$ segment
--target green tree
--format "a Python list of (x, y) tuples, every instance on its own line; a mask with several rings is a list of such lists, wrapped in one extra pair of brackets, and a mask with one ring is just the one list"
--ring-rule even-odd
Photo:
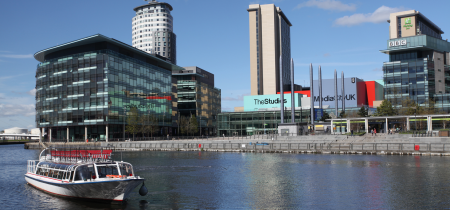
[(195, 115), (191, 117), (189, 125), (189, 131), (193, 134), (197, 133), (199, 129), (198, 130), (198, 126), (199, 126), (196, 118)]
[(150, 133), (150, 137), (152, 137), (153, 133), (156, 133), (159, 129), (159, 122), (156, 116), (154, 115), (148, 115), (145, 117), (141, 117), (140, 122), (141, 126), (140, 131), (141, 132), (144, 134), (146, 133)]
[(181, 116), (180, 119), (179, 125), (180, 129), (180, 133), (185, 134), (187, 134), (189, 131), (189, 119), (187, 117), (183, 116)]
[(126, 121), (127, 123), (125, 130), (125, 131), (133, 134), (133, 141), (135, 137), (135, 134), (139, 132), (140, 130), (139, 120), (139, 116), (138, 111), (136, 107), (132, 107), (130, 110), (129, 114)]
[(341, 119), (342, 118), (346, 118), (347, 116), (347, 115), (345, 111), (341, 111), (339, 115)]
[(358, 115), (361, 117), (367, 117), (368, 115), (368, 109), (364, 106), (362, 106), (358, 112)]
[(327, 112), (323, 112), (323, 114), (320, 120), (321, 121), (326, 121), (326, 119), (331, 119), (331, 117)]
[(383, 101), (379, 107), (377, 107), (377, 110), (375, 114), (377, 116), (392, 116), (396, 114), (394, 109), (390, 101), (386, 100), (383, 100)]

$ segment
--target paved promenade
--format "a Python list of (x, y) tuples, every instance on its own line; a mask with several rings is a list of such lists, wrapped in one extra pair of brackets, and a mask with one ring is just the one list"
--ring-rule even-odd
[(206, 139), (178, 140), (152, 141), (109, 142), (85, 143), (46, 143), (42, 144), (36, 143), (29, 143), (25, 144), (25, 149), (41, 149), (44, 147), (52, 146), (86, 147), (101, 147), (111, 146), (118, 150), (178, 151), (204, 151), (237, 152), (252, 152), (275, 153), (283, 152), (290, 153), (320, 153), (343, 154), (374, 154), (397, 155), (434, 155), (445, 156), (450, 155), (450, 138), (440, 137), (411, 137), (411, 135), (405, 135), (393, 134), (395, 135), (361, 136), (354, 137), (339, 135), (315, 136), (287, 137), (279, 137), (273, 140), (271, 136), (233, 137), (210, 138)]

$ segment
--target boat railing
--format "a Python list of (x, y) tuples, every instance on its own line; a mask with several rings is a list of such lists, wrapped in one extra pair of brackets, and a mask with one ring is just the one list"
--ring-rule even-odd
[(89, 147), (82, 147), (84, 148), (76, 147), (77, 148), (71, 147), (54, 147), (56, 148), (51, 147), (51, 148), (46, 149), (41, 153), (40, 157), (41, 161), (49, 161), (65, 163), (91, 162), (108, 162), (112, 161), (111, 157), (113, 149), (109, 147), (103, 148), (93, 147), (95, 148)]
[(28, 160), (27, 163), (28, 161), (27, 166), (27, 173), (35, 173), (37, 165), (37, 162), (38, 164), (39, 160)]

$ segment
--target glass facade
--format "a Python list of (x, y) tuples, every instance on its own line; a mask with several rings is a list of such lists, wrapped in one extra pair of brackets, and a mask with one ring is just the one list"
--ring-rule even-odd
[(450, 73), (448, 63), (448, 53), (450, 50), (450, 43), (439, 38), (441, 36), (432, 36), (421, 33), (421, 35), (387, 40), (387, 50), (380, 51), (389, 54), (389, 62), (384, 62), (383, 67), (384, 91), (385, 99), (389, 100), (396, 108), (400, 108), (404, 106), (408, 98), (421, 106), (426, 106), (434, 100), (437, 111), (441, 111), (448, 112), (449, 110), (446, 104), (448, 101), (446, 94), (450, 93)]
[[(79, 139), (90, 138), (98, 140), (105, 140), (108, 129), (108, 138), (122, 138), (124, 125), (132, 107), (137, 107), (140, 116), (155, 116), (159, 121), (160, 131), (153, 135), (163, 135), (170, 131), (169, 127), (172, 127), (172, 89), (171, 70), (163, 67), (155, 62), (151, 62), (147, 59), (134, 55), (123, 49), (107, 49), (88, 51), (81, 49), (67, 49), (63, 52), (55, 52), (46, 57), (45, 61), (39, 64), (36, 71), (36, 120), (38, 128), (45, 128), (48, 135), (52, 134), (52, 139), (66, 139), (69, 131), (69, 139)], [(71, 55), (71, 51), (79, 51)], [(52, 127), (52, 133), (47, 129)], [(88, 131), (85, 136), (85, 127)]]
[[(402, 101), (408, 98), (413, 99), (417, 104), (422, 104), (428, 101), (434, 91), (434, 87), (435, 79), (433, 62), (429, 62), (427, 58), (417, 58), (413, 59), (401, 59), (401, 61), (383, 63), (385, 99), (390, 100), (393, 105), (397, 106), (401, 106)], [(400, 55), (406, 57), (408, 53), (403, 53), (406, 55)], [(390, 56), (396, 56), (395, 54)]]
[[(214, 135), (217, 131), (215, 130), (217, 118), (217, 114), (221, 112), (221, 90), (212, 86), (197, 80), (194, 81), (195, 77), (189, 76), (179, 76), (177, 84), (178, 104), (178, 108), (180, 116), (185, 116), (189, 117), (195, 115), (199, 123), (199, 126), (202, 130), (201, 134), (210, 135)], [(182, 80), (184, 79), (188, 79), (191, 78), (190, 80)]]
[[(244, 112), (223, 112), (218, 115), (218, 136), (245, 135), (272, 134), (278, 133), (277, 129), (279, 124), (281, 120), (280, 115), (280, 110), (274, 111), (266, 111)], [(298, 123), (305, 123), (305, 124), (310, 122), (310, 109), (305, 109), (303, 110), (295, 110), (295, 122)], [(291, 123), (291, 118), (290, 111), (285, 111), (285, 123)]]
[[(290, 73), (291, 65), (291, 51), (290, 44), (291, 46), (290, 39), (290, 25), (284, 18), (280, 17), (279, 16), (280, 22), (280, 38), (281, 44), (280, 49), (280, 53), (282, 56), (282, 75), (279, 75), (279, 72), (276, 72), (276, 74), (282, 77), (283, 86), (283, 90), (286, 91), (290, 90), (291, 78), (291, 71)], [(278, 86), (276, 91), (280, 91)]]

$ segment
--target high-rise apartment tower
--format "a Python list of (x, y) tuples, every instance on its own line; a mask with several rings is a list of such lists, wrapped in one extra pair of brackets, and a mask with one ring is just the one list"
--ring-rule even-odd
[(162, 56), (174, 64), (176, 64), (176, 36), (173, 32), (173, 18), (171, 14), (173, 8), (170, 4), (163, 2), (158, 2), (155, 0), (148, 0), (150, 3), (134, 8), (136, 14), (132, 21), (132, 46), (148, 53)]
[(290, 61), (291, 57), (290, 36), (290, 28), (292, 25), (281, 9), (273, 4), (262, 5), (256, 4), (252, 4), (247, 11), (249, 12), (249, 24), (250, 46), (250, 63), (251, 85), (251, 95), (259, 95), (276, 94), (279, 90), (280, 77), (279, 62), (280, 55), (284, 56), (282, 61), (283, 67), (282, 74), (284, 90), (289, 90), (290, 84)]

